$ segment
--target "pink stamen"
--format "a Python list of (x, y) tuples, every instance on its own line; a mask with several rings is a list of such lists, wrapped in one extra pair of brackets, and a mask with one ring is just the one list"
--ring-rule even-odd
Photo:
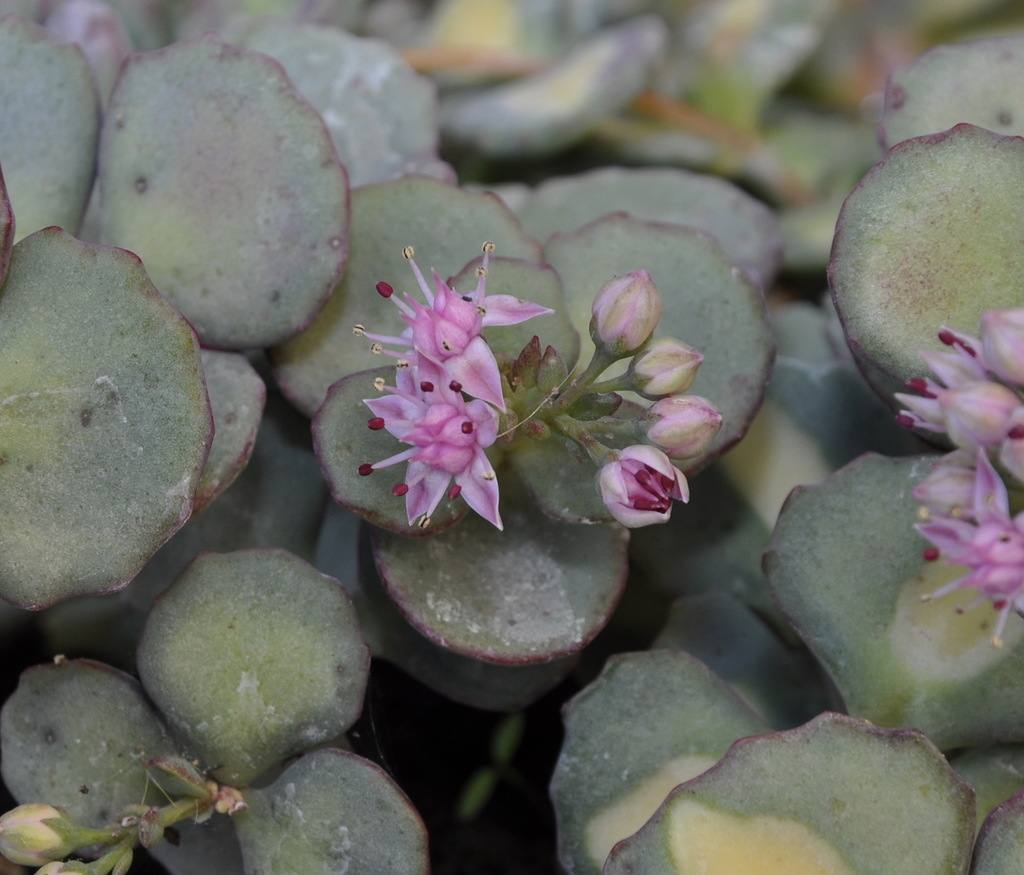
[(400, 483), (393, 487), (392, 492), (396, 497), (400, 497), (406, 495), (409, 491), (409, 485), (405, 483)]
[(368, 463), (362, 463), (358, 468), (358, 474), (361, 476), (368, 476), (373, 473), (374, 469), (372, 465)]
[(461, 392), (463, 387), (461, 383), (456, 380), (452, 380), (449, 385), (449, 388), (454, 392)]
[(926, 561), (934, 561), (938, 559), (940, 555), (940, 551), (934, 547), (924, 549), (923, 554), (923, 559)]
[(394, 293), (393, 287), (388, 283), (381, 281), (376, 284), (376, 291), (384, 298), (390, 298)]
[(461, 494), (462, 488), (459, 484), (454, 484), (449, 491), (448, 494), (449, 499), (455, 499)]
[(382, 430), (385, 426), (385, 420), (381, 417), (375, 417), (368, 420), (368, 427), (372, 430)]
[(429, 381), (422, 381), (420, 384), (420, 390), (426, 393), (433, 392), (435, 387), (433, 383)]
[(472, 421), (466, 420), (461, 425), (461, 433), (468, 435), (473, 433), (474, 427)]

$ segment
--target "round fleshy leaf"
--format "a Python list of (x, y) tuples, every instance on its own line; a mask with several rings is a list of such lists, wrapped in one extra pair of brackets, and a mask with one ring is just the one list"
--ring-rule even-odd
[(132, 670), (137, 644), (152, 604), (200, 552), (226, 552), (256, 547), (281, 547), (307, 560), (312, 558), (324, 508), (329, 502), (326, 486), (310, 445), (308, 420), (274, 391), (269, 396), (251, 458), (232, 485), (199, 516), (193, 515), (182, 529), (151, 558), (129, 585), (115, 595), (80, 597), (52, 606), (39, 615), (49, 652), (90, 655)]
[(550, 786), (557, 819), (559, 859), (568, 875), (598, 875), (612, 846), (641, 827), (675, 786), (693, 778), (715, 764), (735, 739), (768, 731), (767, 725), (718, 677), (694, 657), (668, 649), (612, 656), (597, 679), (568, 702), (564, 710), (565, 737)]
[(382, 875), (427, 875), (429, 869), (427, 834), (421, 819), (403, 792), (379, 766), (346, 751), (328, 748), (309, 753), (290, 766), (271, 786), (246, 792), (247, 810), (234, 816), (247, 872), (282, 872), (367, 873)]
[(977, 829), (981, 828), (985, 819), (992, 810), (1024, 788), (1024, 744), (998, 744), (971, 749), (950, 759), (950, 765), (974, 787), (977, 804)]
[(992, 810), (979, 833), (975, 847), (969, 875), (1014, 875), (1020, 871), (1021, 860), (1024, 855), (1024, 790)]
[(630, 556), (635, 569), (649, 585), (672, 596), (695, 595), (722, 589), (764, 616), (773, 619), (776, 630), (787, 625), (767, 592), (761, 570), (760, 559), (771, 532), (770, 526), (731, 479), (719, 462), (689, 479), (690, 499), (686, 504), (677, 502), (668, 523), (641, 528), (631, 531)]
[(342, 733), (360, 714), (369, 661), (351, 602), (337, 581), (283, 550), (269, 549), (200, 555), (156, 603), (149, 616), (138, 650), (138, 672), (149, 694), (178, 733), (189, 740), (221, 782), (244, 785), (287, 756), (307, 750)]
[(517, 711), (523, 709), (553, 688), (567, 676), (577, 663), (577, 654), (543, 663), (520, 665), (495, 664), (456, 653), (430, 641), (408, 623), (383, 588), (376, 570), (370, 545), (370, 525), (339, 505), (331, 505), (328, 509), (317, 550), (317, 566), (336, 576), (351, 595), (368, 642), (374, 655), (388, 660), (431, 689), (461, 704), (490, 711)]
[(784, 729), (799, 725), (827, 708), (828, 701), (819, 666), (807, 650), (786, 646), (750, 608), (720, 589), (701, 594), (679, 598), (673, 602), (665, 626), (652, 644), (652, 648), (669, 647), (683, 651), (699, 659), (730, 685), (743, 700), (773, 728)]
[(910, 491), (927, 474), (934, 457), (891, 459), (868, 454), (854, 461), (818, 485), (796, 488), (783, 508), (764, 557), (770, 587), (783, 611), (829, 672), (850, 713), (883, 726), (917, 726), (942, 749), (1024, 739), (1024, 620), (1010, 616), (1001, 649), (990, 643), (996, 615), (988, 601), (967, 612), (956, 610), (972, 601), (976, 593), (965, 589), (923, 603), (921, 599), (964, 572), (943, 562), (925, 562), (921, 555), (927, 543), (913, 528), (919, 508)]
[(180, 745), (172, 741), (136, 679), (102, 664), (83, 659), (33, 667), (23, 673), (18, 687), (0, 710), (0, 738), (3, 780), (14, 798), (22, 803), (42, 801), (68, 810), (77, 820), (93, 828), (111, 822), (115, 814), (126, 805), (138, 803), (163, 804), (167, 801), (146, 774), (146, 762), (156, 756), (178, 754)]
[(210, 454), (196, 490), (194, 514), (201, 511), (233, 482), (248, 462), (252, 453), (266, 398), (266, 386), (248, 360), (240, 354), (203, 349), (201, 354), (203, 367), (211, 405), (215, 428)]
[(664, 21), (653, 16), (637, 16), (625, 23), (607, 28), (549, 69), (466, 97), (456, 95), (441, 102), (442, 130), (455, 141), (490, 155), (504, 157), (545, 154), (564, 148), (588, 135), (604, 118), (618, 114), (647, 85), (654, 67), (664, 51), (667, 36)]
[(268, 55), (280, 62), (296, 87), (322, 116), (353, 187), (413, 174), (438, 175), (447, 180), (453, 173), (438, 157), (438, 131), (436, 89), (432, 82), (412, 69), (393, 46), (382, 41), (354, 36), (336, 27), (286, 21), (267, 17), (244, 24), (235, 42)]
[(893, 70), (886, 85), (884, 110), (878, 127), (886, 149), (908, 138), (944, 131), (960, 123), (968, 123), (1003, 134), (1019, 134), (1024, 131), (1024, 99), (1015, 86), (1024, 57), (1024, 36), (1008, 35), (934, 47), (909, 64)]
[(346, 262), (348, 239), (348, 183), (321, 118), (298, 93), (278, 64), (265, 56), (206, 36), (128, 58), (112, 94), (101, 135), (99, 162), (100, 221), (104, 240), (139, 253), (159, 289), (188, 317), (206, 345), (238, 349), (276, 344), (307, 326), (331, 292)]
[(58, 225), (74, 233), (78, 230), (92, 188), (100, 110), (92, 75), (85, 57), (76, 45), (59, 41), (34, 23), (13, 15), (0, 21), (0, 67), (18, 74), (4, 76), (0, 85), (0, 106), (4, 106), (4, 122), (0, 129), (0, 157), (10, 202), (16, 214), (18, 240), (47, 226)]
[(942, 324), (973, 332), (984, 310), (1020, 305), (1024, 254), (1018, 231), (1024, 224), (1024, 205), (1015, 195), (1017, 184), (1024, 181), (1024, 141), (967, 125), (957, 125), (953, 130), (900, 142), (870, 171), (846, 200), (838, 221), (829, 274), (833, 296), (851, 348), (863, 372), (884, 400), (905, 388), (906, 381), (927, 371), (917, 351), (944, 349), (935, 335)]
[(15, 222), (5, 182), (3, 177), (2, 170), (0, 170), (0, 287), (6, 279), (9, 266), (11, 250), (13, 245), (15, 230)]
[(663, 313), (654, 337), (674, 336), (698, 349), (705, 357), (690, 392), (710, 399), (723, 414), (723, 424), (709, 451), (698, 459), (687, 461), (688, 470), (700, 467), (735, 443), (745, 432), (763, 396), (768, 380), (775, 346), (766, 319), (764, 299), (746, 275), (726, 258), (719, 246), (707, 234), (684, 227), (648, 222), (619, 213), (598, 220), (575, 232), (555, 235), (546, 245), (546, 259), (562, 277), (573, 322), (582, 337), (588, 337), (593, 298), (610, 277), (645, 268), (657, 284), (664, 300)]
[(574, 230), (615, 210), (623, 211), (642, 219), (683, 225), (707, 231), (717, 239), (728, 257), (745, 270), (762, 287), (768, 284), (778, 268), (782, 255), (782, 243), (777, 217), (768, 207), (725, 179), (675, 168), (620, 168), (610, 167), (578, 175), (549, 179), (541, 184), (518, 212), (525, 228), (541, 241), (556, 233)]
[(497, 663), (528, 664), (564, 657), (580, 649), (603, 627), (621, 595), (626, 573), (626, 531), (617, 526), (581, 526), (549, 520), (528, 500), (509, 472), (500, 471), (502, 532), (474, 513), (452, 530), (427, 539), (412, 539), (383, 530), (374, 531), (374, 554), (384, 585), (410, 623), (430, 640), (463, 655)]
[(164, 541), (186, 521), (212, 435), (212, 423), (195, 334), (182, 317), (155, 291), (138, 259), (126, 251), (80, 243), (54, 227), (28, 237), (13, 248), (9, 275), (0, 293), (0, 482), (0, 595), (22, 607), (41, 607), (74, 595), (112, 591), (124, 585)]
[(446, 530), (463, 518), (469, 509), (465, 502), (443, 499), (430, 518), (428, 526), (422, 528), (408, 518), (405, 499), (394, 494), (395, 487), (405, 482), (406, 462), (373, 471), (369, 476), (359, 475), (361, 464), (379, 462), (410, 448), (384, 429), (374, 430), (367, 426), (373, 415), (363, 400), (383, 395), (375, 386), (375, 379), (383, 378), (393, 385), (394, 367), (352, 374), (340, 380), (330, 388), (327, 398), (314, 418), (312, 429), (315, 450), (332, 495), (336, 501), (377, 525), (411, 536), (431, 535)]
[(495, 242), (497, 255), (540, 262), (539, 244), (524, 233), (512, 213), (495, 197), (471, 193), (422, 177), (411, 177), (361, 188), (352, 194), (351, 258), (341, 283), (310, 327), (294, 339), (270, 350), (279, 386), (298, 408), (311, 417), (323, 402), (329, 387), (342, 377), (377, 366), (381, 362), (371, 354), (368, 340), (352, 337), (353, 325), (361, 324), (371, 331), (388, 335), (399, 334), (406, 326), (393, 302), (381, 297), (374, 291), (377, 281), (389, 281), (399, 293), (409, 290), (421, 301), (422, 295), (402, 254), (404, 247), (414, 246), (418, 264), (428, 278), (432, 267), (444, 278), (458, 271), (479, 252), (484, 241)]
[(924, 735), (916, 730), (885, 730), (840, 714), (823, 714), (798, 729), (739, 740), (715, 767), (673, 791), (657, 813), (639, 832), (615, 846), (603, 871), (605, 875), (623, 875), (627, 873), (756, 872), (760, 875), (827, 872), (831, 875), (882, 875), (893, 872), (895, 860), (901, 875), (964, 875), (970, 857), (974, 826), (974, 794)]

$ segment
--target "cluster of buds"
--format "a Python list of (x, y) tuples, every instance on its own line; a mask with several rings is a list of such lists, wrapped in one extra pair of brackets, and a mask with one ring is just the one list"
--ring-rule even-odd
[[(247, 808), (239, 790), (206, 779), (192, 763), (179, 757), (157, 757), (147, 762), (147, 771), (155, 782), (171, 777), (181, 796), (175, 799), (167, 793), (168, 803), (162, 806), (132, 804), (121, 810), (113, 823), (97, 829), (82, 826), (64, 809), (41, 803), (22, 804), (0, 816), (0, 855), (17, 864), (40, 867), (35, 875), (127, 875), (133, 860), (133, 849), (138, 845), (149, 848), (162, 839), (174, 823), (187, 819), (199, 822), (214, 813), (234, 814)], [(86, 849), (92, 852), (99, 848), (105, 850), (89, 862), (63, 859), (72, 853)]]
[[(353, 331), (373, 341), (372, 351), (397, 358), (394, 386), (378, 380), (379, 397), (363, 400), (374, 415), (367, 423), (370, 429), (385, 429), (408, 447), (378, 462), (359, 465), (362, 476), (397, 463), (408, 462), (405, 481), (394, 488), (395, 496), (404, 496), (409, 524), (424, 527), (443, 498), (463, 498), (472, 509), (500, 529), (496, 467), (492, 459), (499, 436), (505, 452), (515, 452), (516, 439), (549, 439), (556, 432), (580, 447), (597, 465), (596, 486), (612, 517), (633, 528), (668, 520), (673, 500), (688, 500), (688, 485), (672, 460), (691, 459), (705, 452), (721, 426), (721, 415), (707, 399), (682, 394), (692, 385), (703, 356), (676, 338), (653, 338), (664, 304), (651, 274), (641, 270), (614, 278), (600, 289), (593, 304), (590, 331), (595, 349), (589, 365), (572, 375), (559, 353), (549, 345), (543, 352), (536, 335), (515, 360), (497, 360), (482, 333), (484, 327), (516, 324), (554, 311), (511, 296), (486, 294), (488, 259), (494, 245), (486, 244), (475, 291), (460, 295), (434, 271), (432, 288), (413, 259), (412, 248), (404, 250), (425, 303), (412, 296), (396, 296), (391, 284), (377, 283), (377, 293), (395, 302), (407, 327), (400, 335), (375, 334), (358, 324)], [(654, 402), (648, 409), (631, 403), (628, 416), (617, 416), (625, 390)], [(598, 379), (614, 362), (630, 359), (623, 375), (602, 381)], [(639, 442), (623, 447), (623, 437)]]
[(951, 351), (921, 353), (936, 378), (912, 379), (907, 385), (916, 393), (895, 395), (906, 406), (897, 419), (906, 426), (947, 435), (957, 449), (942, 457), (913, 493), (922, 504), (923, 522), (916, 527), (933, 545), (924, 552), (927, 560), (943, 557), (952, 564), (965, 567), (966, 573), (927, 597), (933, 599), (958, 589), (976, 589), (980, 595), (965, 610), (989, 600), (999, 613), (992, 640), (999, 647), (1010, 612), (1024, 613), (1024, 513), (1012, 513), (1010, 495), (1024, 489), (1024, 308), (989, 311), (982, 315), (979, 339), (942, 327), (937, 336)]

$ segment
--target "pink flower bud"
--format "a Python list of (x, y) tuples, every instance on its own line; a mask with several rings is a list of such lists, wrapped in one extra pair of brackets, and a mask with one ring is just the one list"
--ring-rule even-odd
[(619, 356), (624, 356), (638, 349), (651, 337), (661, 316), (663, 305), (661, 294), (649, 273), (645, 269), (616, 277), (604, 284), (594, 300), (590, 330), (594, 342), (599, 346), (603, 345)]
[(0, 817), (0, 853), (13, 862), (28, 866), (39, 866), (61, 858), (72, 852), (75, 846), (68, 843), (61, 833), (60, 827), (63, 823), (70, 827), (75, 826), (66, 811), (39, 802), (17, 806)]
[(668, 337), (654, 340), (633, 360), (631, 369), (635, 388), (649, 396), (672, 395), (686, 391), (692, 384), (703, 358), (701, 353), (682, 341)]
[(946, 455), (934, 465), (932, 470), (913, 491), (913, 496), (934, 513), (949, 515), (970, 507), (973, 503), (976, 475), (973, 456), (963, 451), (956, 451)]
[(1001, 465), (1015, 478), (1019, 481), (1024, 482), (1024, 407), (1017, 410), (1011, 418), (1007, 436), (1001, 444), (998, 453), (998, 459)]
[(981, 348), (983, 361), (991, 371), (1006, 381), (1024, 386), (1024, 308), (1001, 309), (984, 312), (981, 319)]
[(663, 452), (649, 445), (634, 445), (622, 450), (618, 459), (602, 467), (598, 475), (598, 483), (603, 501), (615, 519), (627, 527), (634, 528), (667, 521), (670, 517), (672, 500), (688, 501), (688, 483)]
[(647, 430), (647, 438), (662, 448), (671, 459), (683, 459), (695, 457), (704, 452), (717, 434), (722, 424), (722, 416), (712, 403), (703, 397), (688, 395), (675, 395), (660, 400), (651, 407), (648, 416), (657, 418)]
[(990, 381), (972, 383), (943, 392), (938, 399), (946, 422), (946, 428), (951, 440), (958, 446), (965, 449), (995, 446), (1005, 438), (1009, 429), (1011, 417), (1021, 406), (1021, 401), (1015, 393), (1005, 386)]

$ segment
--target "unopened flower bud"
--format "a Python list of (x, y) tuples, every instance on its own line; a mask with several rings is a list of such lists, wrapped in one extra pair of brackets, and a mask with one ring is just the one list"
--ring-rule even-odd
[(982, 358), (989, 369), (1005, 381), (1024, 386), (1024, 308), (1012, 308), (984, 312), (981, 319), (981, 338)]
[(676, 395), (659, 400), (650, 409), (647, 419), (654, 418), (646, 433), (648, 439), (662, 448), (670, 458), (683, 459), (695, 457), (706, 451), (722, 425), (722, 415), (711, 402), (700, 396)]
[(1015, 412), (1010, 421), (1007, 436), (999, 447), (998, 458), (1001, 465), (1015, 478), (1019, 481), (1024, 482), (1024, 406)]
[(616, 460), (602, 467), (598, 475), (598, 485), (605, 505), (617, 521), (630, 528), (665, 522), (670, 518), (672, 500), (688, 501), (688, 486), (684, 477), (663, 452), (649, 445), (635, 445), (623, 449)]
[(631, 365), (631, 372), (635, 388), (648, 396), (665, 396), (685, 392), (692, 384), (703, 358), (701, 353), (684, 342), (674, 338), (667, 337), (654, 340), (640, 353), (635, 357)]
[(560, 354), (549, 344), (540, 360), (536, 372), (536, 385), (544, 394), (550, 394), (561, 387), (567, 379), (569, 369)]
[(1011, 417), (1022, 405), (1017, 395), (1007, 387), (991, 381), (973, 383), (941, 393), (939, 400), (950, 439), (958, 446), (965, 449), (994, 446), (1000, 443), (1006, 436), (1009, 429)]
[(934, 513), (949, 515), (971, 507), (974, 497), (976, 474), (972, 457), (967, 452), (957, 451), (945, 456), (935, 464), (932, 470), (913, 490), (913, 496)]
[(659, 321), (663, 306), (661, 294), (651, 276), (645, 269), (616, 277), (609, 281), (600, 289), (593, 303), (590, 333), (596, 345), (603, 345), (616, 355), (624, 356), (640, 348), (652, 335)]
[(76, 848), (68, 842), (64, 835), (75, 826), (69, 814), (61, 809), (46, 804), (32, 803), (19, 806), (0, 816), (0, 854), (15, 863), (28, 866), (39, 866), (63, 858)]

